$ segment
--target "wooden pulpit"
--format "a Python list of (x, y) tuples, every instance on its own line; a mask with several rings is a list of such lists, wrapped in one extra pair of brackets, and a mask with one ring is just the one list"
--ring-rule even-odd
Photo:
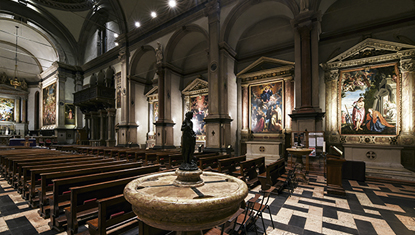
[(345, 159), (341, 157), (342, 152), (338, 152), (341, 154), (339, 155), (327, 154), (327, 161), (326, 159), (327, 165), (327, 194), (345, 195), (345, 191), (342, 185), (342, 168), (343, 164), (346, 160)]

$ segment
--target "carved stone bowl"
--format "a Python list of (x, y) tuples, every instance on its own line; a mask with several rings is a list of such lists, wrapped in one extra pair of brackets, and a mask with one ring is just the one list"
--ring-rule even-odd
[(159, 173), (147, 176), (134, 180), (127, 185), (124, 190), (124, 197), (132, 204), (133, 210), (140, 220), (153, 227), (165, 230), (180, 231), (192, 231), (208, 229), (226, 222), (240, 207), (241, 203), (248, 194), (248, 189), (246, 183), (232, 176), (211, 172), (204, 172), (200, 177), (204, 182), (201, 186), (191, 187), (183, 187), (175, 186), (174, 182), (176, 178), (175, 172), (169, 172), (167, 173)]

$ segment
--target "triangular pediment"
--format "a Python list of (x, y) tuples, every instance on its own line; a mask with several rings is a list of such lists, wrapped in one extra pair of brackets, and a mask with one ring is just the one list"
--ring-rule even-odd
[(381, 40), (378, 39), (368, 38), (335, 57), (327, 62), (328, 64), (331, 63), (342, 62), (361, 59), (378, 56), (386, 55), (391, 54), (395, 54), (400, 51), (415, 49), (414, 45), (405, 44)]
[(182, 91), (182, 94), (187, 95), (198, 94), (203, 93), (207, 93), (208, 91), (208, 82), (204, 80), (200, 77), (199, 77), (195, 79)]
[(285, 70), (289, 70), (293, 68), (294, 66), (294, 62), (286, 61), (268, 57), (261, 57), (237, 74), (237, 77), (241, 78), (244, 77), (255, 76), (261, 74), (273, 72), (277, 72)]
[(158, 86), (153, 87), (150, 91), (149, 91), (144, 95), (148, 98), (150, 97), (157, 96), (158, 94)]

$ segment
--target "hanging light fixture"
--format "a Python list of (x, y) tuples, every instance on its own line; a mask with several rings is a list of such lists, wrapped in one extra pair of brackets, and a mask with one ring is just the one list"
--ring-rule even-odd
[(16, 29), (16, 46), (15, 61), (15, 65), (14, 78), (12, 79), (10, 79), (10, 84), (15, 87), (15, 89), (22, 84), (21, 81), (18, 80), (17, 75), (17, 55), (18, 43), (17, 45), (18, 41), (18, 28), (20, 27), (16, 26), (15, 25)]

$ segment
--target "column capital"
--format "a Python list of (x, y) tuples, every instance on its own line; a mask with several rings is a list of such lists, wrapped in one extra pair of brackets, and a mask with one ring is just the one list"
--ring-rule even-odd
[(401, 72), (414, 72), (415, 70), (415, 58), (411, 57), (406, 57), (408, 58), (402, 58), (400, 61), (400, 68)]
[(127, 59), (128, 55), (128, 53), (125, 47), (123, 47), (119, 50), (118, 57), (119, 61), (123, 63), (125, 63)]
[[(211, 16), (215, 16), (218, 18), (215, 20), (219, 20), (220, 10), (220, 0), (209, 0), (207, 4), (205, 6), (204, 12), (207, 17)], [(211, 20), (209, 20), (209, 23), (211, 23)]]
[(64, 84), (67, 80), (67, 74), (58, 72), (56, 75), (56, 76), (58, 80), (58, 82), (63, 82)]
[(322, 16), (320, 12), (314, 11), (304, 11), (297, 15), (291, 22), (292, 27), (296, 28), (298, 27), (302, 27), (306, 26), (313, 27), (313, 24), (318, 23), (320, 23), (322, 19)]
[(330, 70), (326, 70), (324, 74), (325, 76), (325, 82), (336, 81), (338, 81), (339, 77), (339, 70), (337, 69), (334, 69)]

